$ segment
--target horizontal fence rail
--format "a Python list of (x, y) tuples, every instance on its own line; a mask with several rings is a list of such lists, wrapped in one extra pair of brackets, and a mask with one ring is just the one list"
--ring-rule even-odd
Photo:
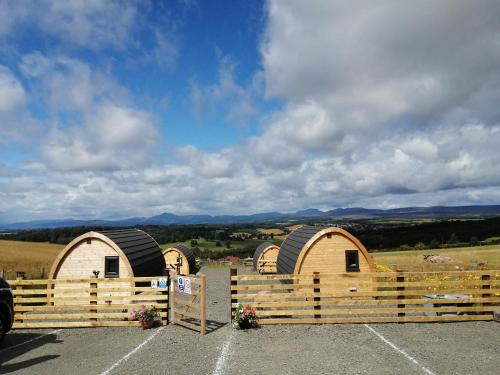
[(284, 275), (238, 275), (236, 269), (230, 269), (231, 313), (240, 305), (248, 306), (256, 310), (260, 324), (362, 323), (377, 322), (414, 322), (492, 320), (494, 311), (500, 309), (500, 270), (433, 272), (348, 273), (334, 274)]
[[(172, 276), (171, 281), (171, 296), (172, 318), (170, 322), (198, 332), (205, 336), (207, 330), (206, 307), (206, 275), (194, 276), (190, 275), (188, 276)], [(179, 277), (183, 277), (183, 287), (179, 288)], [(186, 279), (189, 283), (189, 291), (186, 287)]]
[(155, 306), (159, 314), (159, 324), (164, 325), (168, 323), (168, 309), (169, 305), (168, 276), (157, 277), (64, 279), (26, 280), (22, 279), (10, 280), (9, 283), (13, 289), (15, 320), (13, 328), (84, 327), (139, 326), (139, 322), (130, 320), (132, 311), (141, 309), (142, 305), (149, 307)]

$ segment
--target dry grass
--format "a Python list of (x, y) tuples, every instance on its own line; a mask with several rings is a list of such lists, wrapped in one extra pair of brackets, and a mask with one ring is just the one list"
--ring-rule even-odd
[(287, 226), (286, 229), (287, 229), (291, 232), (296, 230), (303, 226), (305, 224), (294, 224), (296, 225)]
[[(46, 243), (14, 241), (0, 240), (0, 270), (4, 270), (6, 278), (13, 279), (18, 271), (26, 273), (27, 277), (32, 278), (46, 277), (49, 271), (53, 261), (59, 253), (64, 247), (64, 245)], [(43, 270), (46, 275), (43, 275)]]
[(269, 234), (278, 235), (283, 235), (284, 233), (281, 229), (275, 228), (263, 229), (265, 228), (258, 228), (257, 231), (264, 234), (271, 235)]
[[(382, 266), (387, 266), (394, 270), (397, 269), (408, 271), (434, 271), (457, 270), (490, 269), (500, 269), (500, 245), (485, 246), (460, 248), (403, 251), (370, 253), (376, 263)], [(438, 255), (451, 258), (451, 261), (442, 263), (432, 263), (425, 261), (424, 256), (429, 254)]]

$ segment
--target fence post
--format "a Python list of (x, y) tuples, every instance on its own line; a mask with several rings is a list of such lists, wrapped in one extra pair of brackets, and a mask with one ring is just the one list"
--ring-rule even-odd
[[(402, 283), (406, 280), (405, 279), (404, 275), (400, 274), (398, 274), (396, 280), (397, 283)], [(398, 286), (397, 289), (397, 291), (404, 291), (406, 287), (402, 286)], [(398, 309), (403, 309), (405, 308), (405, 304), (399, 304), (397, 305)], [(398, 312), (398, 317), (405, 317), (405, 313), (403, 312)], [(397, 297), (398, 301), (399, 299), (403, 299), (406, 297), (403, 295), (398, 295)]]
[[(481, 275), (481, 280), (484, 281), (489, 281), (490, 279), (490, 275), (488, 274), (485, 274)], [(489, 283), (487, 284), (483, 284), (481, 288), (486, 291), (487, 290), (488, 291), (491, 289)], [(490, 298), (491, 296), (491, 294), (489, 293), (485, 293), (480, 296), (483, 298)], [(492, 312), (489, 313), (485, 311), (480, 315), (488, 315)], [(491, 304), (487, 303), (482, 303), (482, 306), (488, 306)]]
[(163, 272), (163, 276), (166, 276), (166, 282), (167, 288), (166, 292), (162, 290), (162, 296), (167, 295), (168, 297), (167, 301), (163, 301), (166, 305), (166, 311), (167, 315), (164, 320), (162, 317), (162, 321), (164, 321), (165, 325), (169, 325), (169, 315), (170, 295), (170, 272), (168, 269), (164, 269)]
[[(97, 314), (97, 291), (98, 283), (97, 276), (91, 276), (89, 286), (90, 286), (89, 301), (90, 305), (96, 305), (95, 307), (91, 307), (88, 311), (92, 314)], [(90, 318), (91, 325), (94, 326), (93, 322), (97, 322), (97, 318)]]
[(175, 318), (175, 294), (176, 292), (175, 287), (175, 283), (176, 277), (179, 275), (175, 274), (170, 278), (169, 292), (170, 292), (169, 298), (170, 312), (170, 322), (174, 324), (175, 324), (176, 319)]
[[(319, 272), (313, 272), (314, 276), (313, 281), (314, 287), (313, 292), (316, 293), (320, 293), (320, 277)], [(319, 302), (321, 301), (321, 297), (317, 296), (314, 297), (314, 302)], [(315, 303), (314, 310), (321, 310), (321, 306), (320, 304), (316, 305)], [(315, 319), (319, 319), (321, 318), (321, 314), (315, 314), (314, 317)]]
[(232, 322), (233, 318), (233, 312), (237, 309), (233, 307), (233, 303), (234, 303), (238, 302), (236, 298), (234, 298), (237, 293), (237, 290), (232, 290), (232, 286), (236, 286), (237, 284), (237, 280), (233, 280), (232, 278), (233, 276), (237, 276), (237, 269), (235, 268), (231, 268), (230, 271), (230, 307), (231, 305), (230, 312), (230, 322)]
[[(19, 274), (19, 272), (16, 277), (16, 281), (21, 281), (25, 279), (25, 275), (23, 273)], [(20, 314), (14, 314), (15, 318), (15, 322), (19, 323), (23, 323), (24, 322), (23, 319), (21, 319), (19, 318)], [(22, 290), (24, 286), (20, 285), (16, 285), (15, 290), (18, 291)], [(24, 297), (22, 294), (18, 294), (14, 293), (14, 301), (20, 295), (22, 299)], [(18, 303), (14, 302), (14, 308), (15, 310), (15, 305)], [(21, 313), (24, 314), (24, 313), (25, 312)]]
[(206, 333), (206, 281), (206, 277), (204, 274), (200, 275), (200, 317), (201, 335), (205, 335)]

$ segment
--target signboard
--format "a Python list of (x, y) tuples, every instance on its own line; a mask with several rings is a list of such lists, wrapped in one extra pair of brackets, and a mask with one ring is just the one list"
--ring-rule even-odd
[(158, 280), (151, 280), (151, 288), (158, 288)]
[(191, 280), (189, 278), (185, 278), (185, 293), (188, 294), (192, 294), (191, 287)]
[(177, 280), (178, 282), (177, 284), (178, 288), (178, 292), (183, 293), (184, 293), (185, 287), (184, 281), (184, 277), (180, 276), (179, 276)]
[(159, 288), (166, 289), (167, 287), (167, 279), (163, 278), (161, 279), (159, 279), (159, 283), (158, 284)]
[(191, 282), (190, 278), (181, 276), (178, 276), (177, 281), (178, 279), (177, 285), (178, 283), (178, 292), (182, 293), (191, 294), (192, 294), (191, 283)]

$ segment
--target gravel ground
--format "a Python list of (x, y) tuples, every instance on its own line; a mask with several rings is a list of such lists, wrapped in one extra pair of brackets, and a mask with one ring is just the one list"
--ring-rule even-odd
[(364, 325), (324, 325), (268, 326), (249, 331), (232, 330), (229, 321), (229, 270), (224, 268), (206, 268), (202, 271), (207, 275), (208, 295), (208, 315), (211, 332), (204, 336), (179, 326), (170, 325), (162, 329), (146, 330), (131, 328), (65, 329), (53, 333), (56, 330), (18, 330), (8, 334), (4, 345), (0, 350), (0, 373), (27, 374), (101, 374), (110, 369), (110, 374), (263, 374), (429, 374), (500, 374), (500, 324), (496, 322), (441, 323), (425, 324), (369, 324), (376, 334)]

